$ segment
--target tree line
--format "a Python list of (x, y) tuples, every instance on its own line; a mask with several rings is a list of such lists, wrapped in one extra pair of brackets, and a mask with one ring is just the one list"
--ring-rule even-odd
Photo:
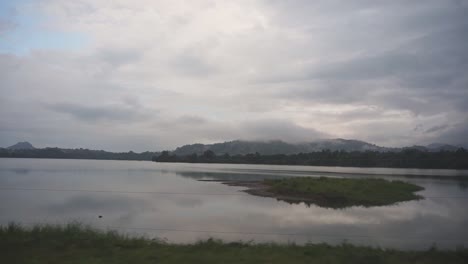
[(216, 155), (213, 151), (209, 150), (200, 155), (195, 154), (180, 156), (182, 155), (175, 155), (168, 151), (158, 152), (147, 152), (137, 153), (132, 151), (119, 153), (100, 150), (51, 148), (15, 150), (0, 148), (0, 157), (19, 158), (46, 158), (71, 159), (127, 160), (150, 160), (158, 162), (212, 163), (245, 164), (297, 165), (326, 166), (361, 167), (415, 168), (442, 169), (468, 169), (468, 151), (462, 148), (455, 151), (449, 151), (431, 152), (415, 149), (406, 149), (399, 152), (380, 152), (374, 151), (356, 152), (335, 151), (325, 150), (317, 152), (290, 154), (280, 154), (264, 155), (256, 153), (241, 155), (232, 155), (226, 154)]
[(160, 162), (210, 163), (251, 164), (290, 165), (333, 166), (354, 167), (377, 167), (400, 168), (417, 168), (440, 169), (468, 169), (468, 151), (462, 148), (455, 151), (449, 151), (429, 152), (416, 149), (406, 149), (399, 152), (380, 152), (374, 151), (356, 152), (335, 151), (325, 150), (317, 152), (292, 154), (287, 155), (285, 154), (263, 155), (258, 153), (242, 155), (231, 155), (227, 154), (217, 155), (209, 149), (200, 155), (194, 154), (183, 156), (179, 156), (172, 154), (168, 151), (164, 151), (158, 156), (153, 156), (153, 161)]
[(147, 152), (137, 153), (132, 151), (126, 152), (110, 152), (102, 150), (78, 149), (47, 148), (35, 149), (27, 149), (13, 150), (2, 148), (0, 148), (0, 157), (17, 158), (44, 158), (67, 159), (87, 159), (110, 160), (145, 160), (150, 161), (154, 156), (159, 154), (159, 152)]

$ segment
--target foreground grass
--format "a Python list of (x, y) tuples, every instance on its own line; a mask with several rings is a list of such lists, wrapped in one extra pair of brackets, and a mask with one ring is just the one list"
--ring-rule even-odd
[(394, 204), (398, 202), (421, 199), (422, 197), (414, 193), (425, 189), (416, 185), (400, 181), (390, 181), (383, 179), (371, 179), (373, 178), (361, 179), (327, 178), (323, 177), (318, 178), (306, 177), (298, 177), (296, 178), (289, 178), (269, 180), (265, 180), (265, 184), (270, 187), (267, 190), (285, 200), (298, 201), (313, 203), (323, 207), (342, 208), (356, 205), (365, 206), (377, 206)]
[(402, 251), (356, 246), (345, 244), (338, 246), (331, 246), (324, 244), (311, 244), (303, 246), (293, 245), (233, 243), (225, 243), (214, 240), (208, 240), (189, 245), (175, 244), (169, 244), (156, 240), (141, 238), (133, 238), (113, 232), (102, 232), (77, 224), (71, 224), (63, 227), (59, 226), (38, 226), (28, 229), (12, 224), (5, 227), (0, 227), (0, 255), (1, 263), (52, 263), (100, 264), (111, 263), (133, 263), (137, 264), (156, 263), (291, 263), (412, 263), (468, 263), (468, 249), (462, 249), (447, 251), (441, 251), (433, 248), (426, 251)]

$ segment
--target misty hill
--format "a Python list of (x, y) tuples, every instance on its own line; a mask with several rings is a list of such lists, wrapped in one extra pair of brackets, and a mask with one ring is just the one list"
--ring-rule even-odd
[(243, 155), (257, 152), (262, 155), (285, 154), (291, 154), (315, 152), (325, 150), (327, 149), (333, 151), (345, 151), (349, 152), (354, 151), (379, 151), (383, 152), (390, 151), (396, 151), (397, 149), (382, 147), (362, 141), (357, 140), (335, 139), (328, 139), (326, 140), (320, 140), (312, 142), (295, 144), (277, 140), (273, 141), (243, 141), (239, 140), (227, 142), (211, 144), (196, 144), (186, 145), (176, 148), (172, 153), (179, 156), (183, 156), (193, 154), (193, 153), (200, 154), (207, 150), (211, 150), (217, 155), (227, 154), (234, 155)]
[(415, 148), (406, 148), (398, 151), (321, 151), (293, 154), (261, 154), (257, 153), (253, 154), (235, 155), (215, 155), (210, 149), (201, 155), (173, 155), (166, 151), (162, 152), (160, 156), (154, 158), (153, 161), (158, 162), (208, 163), (245, 164), (300, 165), (319, 166), (367, 167), (398, 168), (416, 168), (439, 169), (468, 169), (468, 151), (462, 148), (455, 151), (428, 151)]
[[(207, 150), (211, 150), (216, 155), (230, 154), (231, 155), (244, 155), (258, 153), (261, 155), (274, 155), (278, 154), (287, 155), (292, 155), (300, 153), (311, 153), (320, 152), (323, 150), (351, 152), (360, 152), (371, 151), (384, 153), (408, 151), (429, 152), (437, 152), (444, 151), (455, 152), (461, 147), (446, 144), (438, 143), (431, 144), (427, 146), (416, 146), (401, 148), (388, 148), (357, 140), (335, 139), (328, 139), (305, 143), (293, 144), (278, 140), (274, 141), (246, 141), (238, 140), (220, 143), (210, 144), (197, 144), (185, 145), (174, 150), (171, 154), (181, 157), (190, 155), (194, 153), (201, 155)], [(124, 152), (110, 152), (102, 150), (94, 150), (79, 148), (75, 149), (57, 148), (35, 148), (30, 142), (20, 142), (7, 148), (0, 148), (0, 157), (23, 158), (49, 158), (72, 159), (93, 159), (116, 160), (152, 160), (160, 155), (162, 152), (149, 152), (149, 151), (138, 153), (132, 151)]]
[[(34, 148), (30, 149), (20, 148), (13, 148), (0, 148), (0, 157), (17, 158), (40, 158), (63, 159), (86, 159), (109, 160), (151, 160), (155, 156), (159, 155), (159, 152), (145, 152), (137, 153), (132, 151), (126, 152), (110, 152), (102, 150), (93, 150), (80, 148), (78, 149), (69, 149), (53, 147), (43, 148)], [(11, 147), (19, 145), (17, 144)]]
[(26, 142), (19, 142), (11, 146), (7, 147), (7, 149), (14, 150), (28, 150), (35, 149), (35, 148), (31, 143), (24, 141)]
[(461, 147), (462, 146), (456, 146), (447, 144), (439, 143), (433, 143), (426, 146), (426, 148), (430, 151), (455, 151)]
[(456, 145), (458, 146), (448, 144), (438, 143), (433, 143), (426, 146), (414, 145), (410, 147), (405, 147), (400, 149), (403, 150), (407, 150), (409, 149), (422, 151), (427, 152), (431, 152), (450, 151), (456, 151), (461, 148), (466, 148), (465, 146), (461, 145)]

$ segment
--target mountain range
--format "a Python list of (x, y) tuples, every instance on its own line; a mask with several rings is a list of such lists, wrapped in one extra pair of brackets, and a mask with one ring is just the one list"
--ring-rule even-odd
[[(339, 139), (326, 139), (303, 143), (288, 143), (280, 140), (264, 141), (249, 141), (237, 140), (219, 143), (209, 144), (192, 144), (181, 146), (170, 152), (178, 156), (186, 156), (195, 153), (199, 155), (210, 149), (217, 155), (229, 154), (232, 155), (243, 155), (251, 153), (258, 153), (263, 155), (282, 154), (291, 154), (315, 152), (324, 150), (337, 151), (343, 151), (347, 152), (358, 151), (398, 152), (407, 149), (414, 149), (431, 152), (444, 151), (455, 151), (461, 147), (468, 147), (466, 146), (458, 146), (440, 143), (435, 143), (424, 146), (415, 146), (400, 148), (392, 148), (380, 146), (363, 141), (357, 140)], [(7, 151), (23, 151), (34, 150), (38, 151), (42, 150), (34, 147), (30, 142), (19, 142), (6, 148)], [(98, 151), (78, 149), (46, 148), (44, 150), (54, 150), (66, 153), (82, 153), (85, 151), (94, 153), (92, 156), (105, 153), (110, 154), (113, 152)], [(146, 157), (151, 153), (157, 154), (159, 152), (144, 152)], [(129, 152), (132, 156), (137, 153)]]
[(277, 140), (273, 141), (246, 141), (238, 140), (220, 143), (208, 144), (195, 144), (185, 145), (177, 148), (171, 153), (180, 156), (190, 155), (194, 153), (201, 154), (205, 151), (210, 150), (219, 155), (225, 154), (236, 155), (243, 155), (257, 152), (262, 155), (283, 154), (291, 154), (315, 152), (324, 150), (353, 152), (351, 151), (364, 151), (395, 152), (407, 149), (418, 149), (424, 151), (434, 152), (443, 150), (448, 151), (454, 151), (463, 146), (456, 146), (447, 144), (435, 143), (425, 146), (415, 146), (400, 148), (390, 148), (380, 146), (363, 141), (357, 140), (339, 139), (327, 139), (304, 143), (297, 143), (295, 144)]
[(28, 150), (35, 149), (35, 148), (31, 143), (24, 141), (26, 142), (19, 142), (11, 146), (7, 147), (7, 149), (14, 150)]

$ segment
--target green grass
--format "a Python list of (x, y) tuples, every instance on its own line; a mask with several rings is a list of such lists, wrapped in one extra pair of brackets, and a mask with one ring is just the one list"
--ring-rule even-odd
[(269, 180), (264, 181), (269, 187), (268, 191), (277, 195), (299, 199), (293, 199), (297, 202), (302, 199), (306, 202), (313, 203), (323, 207), (342, 208), (352, 206), (378, 206), (394, 204), (398, 202), (421, 199), (422, 197), (413, 193), (425, 189), (416, 185), (400, 181), (390, 181), (382, 179), (372, 179), (374, 178), (358, 179), (328, 178), (322, 177), (318, 178), (306, 177), (299, 177), (295, 178), (289, 178)]
[(115, 264), (124, 263), (138, 264), (157, 263), (266, 263), (272, 264), (277, 263), (374, 263), (468, 263), (468, 249), (462, 249), (443, 251), (434, 248), (423, 251), (408, 251), (388, 250), (344, 244), (337, 246), (332, 246), (325, 244), (310, 244), (302, 246), (291, 244), (282, 245), (278, 244), (227, 243), (211, 239), (192, 244), (169, 244), (158, 240), (130, 237), (112, 231), (108, 232), (98, 231), (79, 224), (71, 224), (64, 226), (37, 226), (28, 229), (17, 225), (12, 224), (0, 228), (0, 263), (31, 264), (45, 263), (76, 264), (102, 264), (111, 263)]

